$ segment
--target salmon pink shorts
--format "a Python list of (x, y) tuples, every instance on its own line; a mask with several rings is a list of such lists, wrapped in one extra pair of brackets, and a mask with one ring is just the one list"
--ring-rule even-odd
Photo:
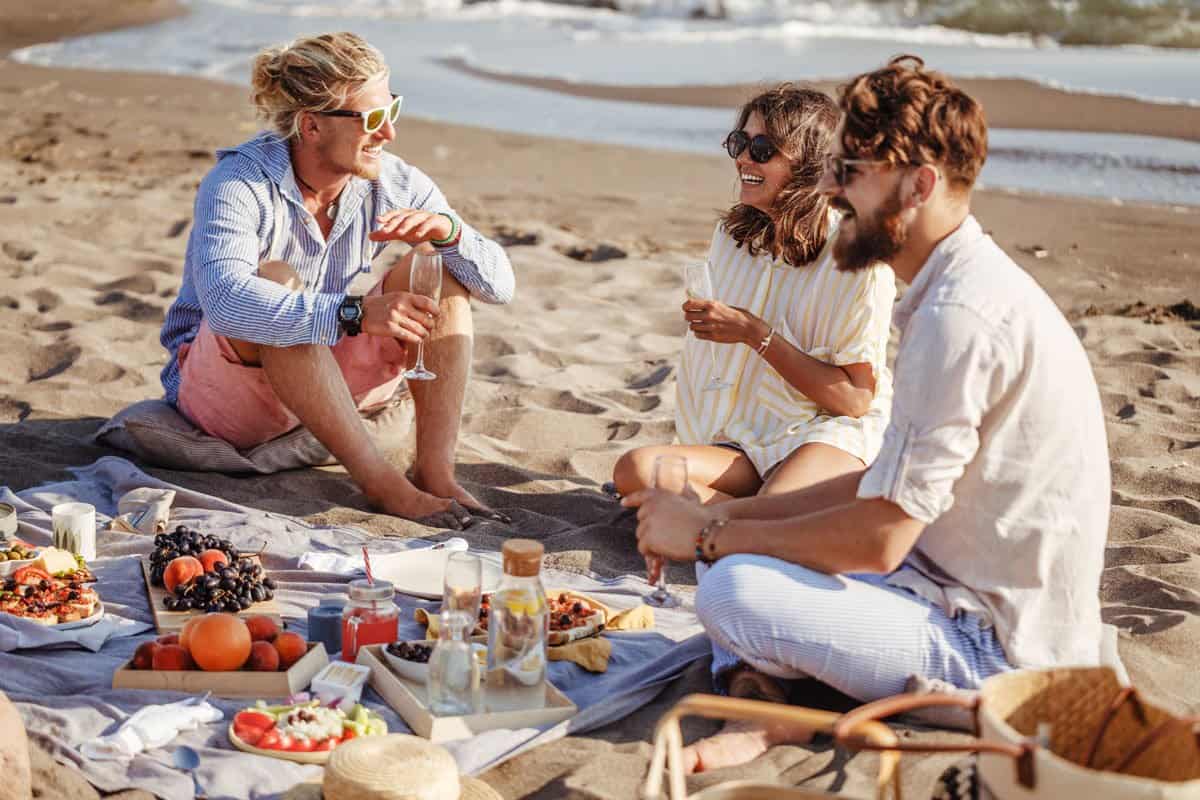
[[(206, 433), (230, 443), (240, 450), (245, 450), (284, 434), (300, 425), (300, 420), (279, 400), (261, 366), (244, 364), (226, 337), (214, 334), (205, 320), (193, 341), (180, 347), (178, 352), (181, 380), (177, 404), (180, 411)], [(385, 405), (400, 386), (406, 366), (406, 349), (394, 338), (362, 334), (353, 337), (345, 336), (331, 349), (358, 409), (365, 412)]]

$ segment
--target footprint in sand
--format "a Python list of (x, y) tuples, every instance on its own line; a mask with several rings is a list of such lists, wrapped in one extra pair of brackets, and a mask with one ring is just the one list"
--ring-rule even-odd
[(154, 279), (150, 275), (140, 274), (119, 279), (96, 286), (97, 291), (125, 291), (140, 294), (154, 294), (157, 289)]
[(32, 408), (29, 403), (9, 397), (0, 397), (0, 420), (7, 423), (23, 421), (31, 413)]
[(18, 300), (10, 296), (2, 296), (0, 299), (0, 308), (15, 310), (19, 308), (20, 304)]
[(633, 422), (611, 421), (607, 427), (608, 432), (607, 441), (623, 441), (631, 439), (636, 436), (641, 431), (642, 425), (637, 422)]
[(51, 322), (35, 326), (34, 330), (41, 332), (62, 332), (73, 328), (73, 323), (69, 321), (59, 321)]
[(603, 397), (617, 403), (630, 410), (638, 412), (649, 412), (659, 407), (662, 402), (660, 397), (653, 395), (620, 391), (610, 391), (602, 394)]
[(647, 388), (661, 384), (669, 377), (672, 372), (672, 366), (665, 364), (654, 368), (649, 372), (630, 378), (627, 384), (627, 388), (635, 390)]
[(35, 302), (39, 313), (45, 313), (56, 309), (61, 303), (61, 297), (57, 293), (47, 289), (39, 288), (27, 293), (27, 296)]
[(38, 381), (59, 375), (74, 365), (82, 352), (80, 347), (73, 344), (62, 342), (39, 348), (32, 353), (28, 364), (30, 382)]
[(104, 306), (118, 304), (120, 305), (119, 316), (135, 322), (148, 321), (161, 321), (163, 316), (163, 310), (159, 307), (128, 295), (124, 291), (117, 290), (108, 292), (95, 300), (96, 305)]

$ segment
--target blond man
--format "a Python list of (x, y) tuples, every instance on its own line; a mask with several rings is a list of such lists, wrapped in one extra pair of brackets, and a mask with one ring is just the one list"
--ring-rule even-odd
[[(336, 33), (307, 38), (261, 52), (253, 61), (253, 104), (272, 129), (218, 155), (218, 162), (200, 185), (180, 293), (165, 319), (161, 339), (172, 355), (161, 376), (168, 400), (204, 431), (246, 450), (303, 424), (342, 463), (373, 505), (388, 513), (455, 529), (470, 523), (471, 512), (502, 519), (471, 496), (454, 478), (454, 455), (474, 336), (468, 297), (492, 303), (509, 303), (514, 289), (514, 275), (504, 249), (463, 222), (428, 175), (383, 149), (394, 139), (401, 99), (391, 91), (389, 70), (380, 52), (353, 33)], [(384, 404), (395, 393), (419, 341), (436, 380), (410, 382), (416, 418), (416, 455), (411, 480), (375, 448), (358, 413)], [(409, 292), (409, 260), (402, 260), (363, 295), (347, 294), (351, 284), (392, 241), (440, 252), (445, 267), (440, 302)]]

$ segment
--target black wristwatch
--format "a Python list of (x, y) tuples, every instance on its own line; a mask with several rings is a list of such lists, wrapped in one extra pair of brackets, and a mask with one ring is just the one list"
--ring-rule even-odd
[(347, 295), (338, 308), (338, 322), (347, 336), (356, 336), (360, 333), (363, 315), (363, 297)]

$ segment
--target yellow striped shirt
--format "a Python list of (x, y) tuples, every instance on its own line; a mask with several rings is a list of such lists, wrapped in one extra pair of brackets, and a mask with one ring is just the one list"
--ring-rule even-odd
[(775, 334), (815, 359), (834, 365), (869, 363), (873, 366), (877, 389), (869, 413), (860, 418), (833, 416), (796, 389), (752, 349), (740, 344), (716, 344), (716, 372), (733, 386), (717, 391), (702, 391), (715, 370), (709, 343), (686, 334), (677, 384), (676, 432), (682, 444), (735, 443), (745, 452), (761, 476), (805, 443), (819, 442), (838, 447), (870, 464), (878, 453), (890, 413), (892, 382), (886, 363), (892, 309), (897, 293), (892, 269), (883, 263), (857, 272), (838, 271), (831, 253), (837, 227), (831, 228), (829, 242), (814, 263), (795, 268), (763, 251), (753, 257), (717, 224), (708, 255), (716, 300), (755, 313), (775, 329)]

